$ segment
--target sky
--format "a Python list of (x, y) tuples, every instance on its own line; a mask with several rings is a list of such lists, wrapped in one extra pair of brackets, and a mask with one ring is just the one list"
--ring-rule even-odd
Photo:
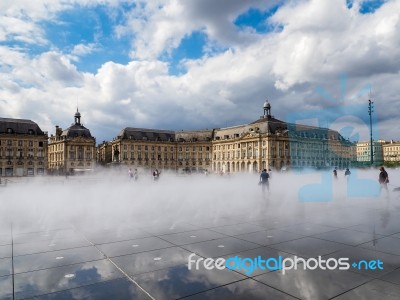
[(368, 140), (368, 100), (373, 99), (374, 139), (400, 140), (398, 113), (400, 109), (400, 0), (277, 0), (141, 0), (124, 1), (120, 0), (16, 0), (0, 2), (0, 117), (31, 119), (50, 135), (55, 133), (55, 124), (65, 128), (71, 125), (77, 106), (82, 115), (82, 122), (100, 142), (113, 139), (124, 127), (132, 127), (177, 130), (210, 129), (249, 123), (258, 119), (263, 113), (262, 107), (267, 98), (275, 118), (303, 123), (310, 123), (339, 130), (346, 138)]

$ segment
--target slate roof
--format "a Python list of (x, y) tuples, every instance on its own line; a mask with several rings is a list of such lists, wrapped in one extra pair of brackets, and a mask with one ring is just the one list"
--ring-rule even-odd
[(89, 129), (80, 124), (75, 124), (62, 131), (61, 136), (70, 137), (81, 137), (92, 138), (92, 136)]
[(1, 118), (0, 118), (0, 134), (4, 134), (8, 132), (10, 128), (14, 134), (25, 134), (44, 135), (44, 133), (36, 123), (30, 120), (24, 119)]

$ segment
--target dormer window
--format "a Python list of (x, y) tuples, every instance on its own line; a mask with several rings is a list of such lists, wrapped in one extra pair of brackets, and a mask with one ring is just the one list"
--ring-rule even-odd
[(7, 128), (7, 133), (13, 133), (13, 129), (11, 128)]
[(29, 135), (33, 135), (34, 133), (35, 132), (31, 129), (29, 129), (28, 132)]

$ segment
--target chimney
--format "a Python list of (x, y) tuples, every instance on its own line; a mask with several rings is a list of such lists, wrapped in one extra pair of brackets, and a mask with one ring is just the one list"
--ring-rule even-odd
[(62, 130), (57, 124), (56, 127), (56, 134), (57, 138), (59, 136), (61, 136)]

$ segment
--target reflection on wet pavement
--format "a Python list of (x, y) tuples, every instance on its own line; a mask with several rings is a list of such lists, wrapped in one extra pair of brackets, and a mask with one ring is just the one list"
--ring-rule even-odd
[[(352, 201), (337, 203), (297, 203), (288, 211), (277, 202), (272, 204), (271, 209), (254, 209), (259, 202), (249, 199), (254, 206), (247, 211), (236, 210), (225, 213), (223, 209), (216, 211), (211, 200), (201, 205), (207, 206), (207, 212), (187, 214), (179, 211), (180, 207), (161, 202), (155, 207), (168, 216), (157, 219), (139, 212), (128, 205), (121, 208), (122, 217), (103, 220), (107, 213), (89, 216), (89, 221), (81, 223), (63, 217), (59, 222), (33, 215), (28, 219), (12, 225), (4, 223), (0, 233), (0, 299), (225, 299), (400, 299), (400, 210), (392, 206), (389, 210), (372, 201), (366, 205), (362, 202)], [(270, 258), (295, 258), (348, 258), (350, 263), (375, 260), (383, 263), (383, 269), (351, 267), (347, 270), (305, 270), (300, 262), (295, 270), (289, 270), (284, 274), (279, 270), (257, 268), (249, 270), (255, 260)], [(247, 259), (241, 269), (207, 269), (201, 262), (198, 269), (188, 269), (188, 260), (191, 255), (194, 261), (209, 258), (228, 258)], [(227, 199), (224, 208), (231, 204)]]

